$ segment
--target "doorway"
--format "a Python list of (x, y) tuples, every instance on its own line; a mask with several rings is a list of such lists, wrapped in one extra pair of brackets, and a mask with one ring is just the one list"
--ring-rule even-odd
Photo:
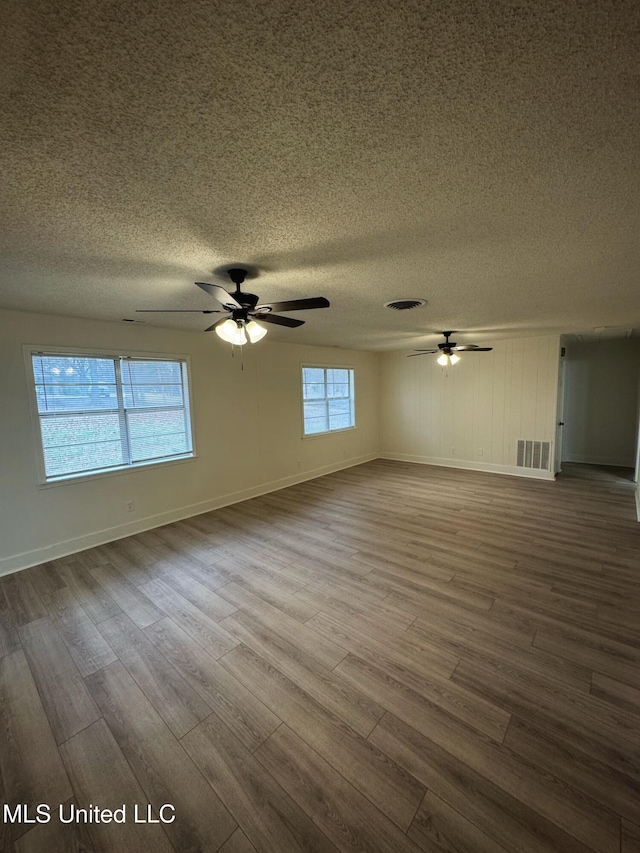
[(618, 469), (623, 479), (637, 477), (640, 462), (638, 447), (639, 424), (640, 338), (634, 337), (632, 329), (614, 333), (592, 333), (562, 337), (561, 342), (565, 355), (560, 358), (556, 467), (556, 473), (565, 468), (565, 464), (589, 466), (592, 475), (596, 467)]

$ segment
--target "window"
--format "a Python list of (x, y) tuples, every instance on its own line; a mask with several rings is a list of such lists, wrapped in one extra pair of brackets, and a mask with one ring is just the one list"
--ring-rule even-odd
[(39, 420), (45, 481), (53, 481), (87, 473), (121, 468), (193, 455), (186, 362), (180, 360), (33, 352), (31, 356)]
[(354, 403), (354, 370), (349, 368), (303, 367), (302, 372), (303, 391), (304, 431), (305, 436), (352, 428), (355, 426)]

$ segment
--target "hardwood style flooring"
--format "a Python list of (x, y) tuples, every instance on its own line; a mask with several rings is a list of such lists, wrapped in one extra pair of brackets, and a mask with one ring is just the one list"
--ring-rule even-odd
[[(569, 473), (555, 483), (379, 460), (4, 577), (0, 582), (0, 798), (9, 805), (50, 803), (51, 823), (1, 825), (0, 849), (16, 853), (84, 851), (220, 851), (224, 853), (287, 853), (295, 851), (441, 851), (445, 853), (638, 853), (640, 846), (640, 532), (629, 484), (614, 476), (589, 481)], [(129, 809), (126, 823), (59, 824), (57, 807), (120, 807)], [(133, 804), (145, 815), (171, 803), (177, 815), (173, 823), (133, 823)]]

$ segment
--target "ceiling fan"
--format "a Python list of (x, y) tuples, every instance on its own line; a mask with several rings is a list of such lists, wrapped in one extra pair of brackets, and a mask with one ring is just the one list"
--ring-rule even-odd
[(235, 287), (234, 293), (229, 293), (221, 286), (203, 282), (194, 282), (197, 286), (216, 299), (221, 305), (223, 309), (137, 309), (137, 313), (201, 313), (206, 314), (219, 313), (228, 315), (207, 328), (206, 332), (215, 330), (217, 335), (228, 343), (242, 346), (248, 342), (256, 343), (266, 335), (267, 331), (260, 323), (264, 322), (293, 328), (303, 325), (305, 321), (281, 316), (271, 312), (306, 310), (329, 307), (329, 301), (323, 297), (318, 297), (259, 304), (259, 297), (254, 294), (241, 291), (241, 286), (248, 274), (247, 268), (233, 267), (225, 270)]
[(410, 354), (408, 357), (418, 356), (426, 354), (441, 353), (436, 362), (442, 366), (455, 365), (460, 359), (456, 352), (480, 352), (491, 351), (493, 347), (480, 347), (472, 344), (458, 346), (456, 343), (449, 340), (450, 336), (455, 333), (452, 331), (445, 331), (441, 333), (445, 336), (445, 341), (438, 344), (438, 349), (418, 350)]

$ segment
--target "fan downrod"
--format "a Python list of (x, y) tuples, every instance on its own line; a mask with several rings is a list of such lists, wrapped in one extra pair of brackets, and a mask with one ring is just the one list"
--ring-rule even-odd
[(236, 289), (239, 290), (247, 275), (247, 269), (238, 267), (228, 268), (227, 273), (232, 282), (236, 285)]

